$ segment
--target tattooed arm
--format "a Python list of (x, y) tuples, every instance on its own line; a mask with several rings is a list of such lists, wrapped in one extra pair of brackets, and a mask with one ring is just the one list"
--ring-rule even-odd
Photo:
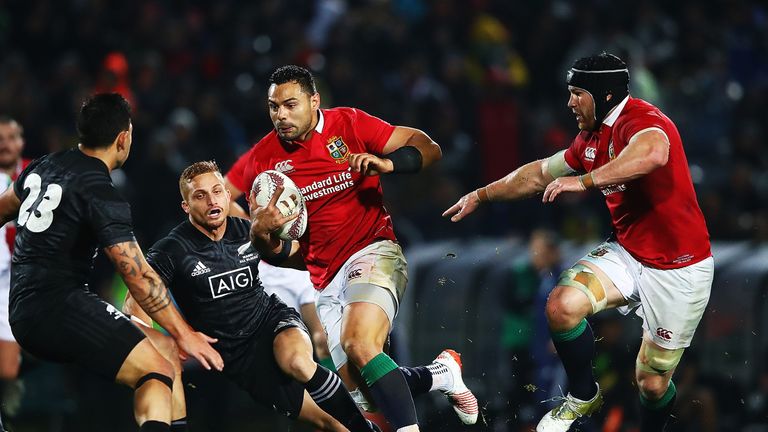
[(176, 307), (172, 302), (169, 292), (159, 276), (146, 261), (139, 245), (134, 240), (115, 244), (104, 249), (106, 253), (122, 276), (134, 301), (153, 319), (169, 332), (176, 340), (180, 348), (190, 355), (194, 356), (208, 370), (212, 364), (218, 370), (223, 369), (223, 361), (218, 353), (209, 345), (217, 340), (199, 332), (195, 332), (183, 318)]

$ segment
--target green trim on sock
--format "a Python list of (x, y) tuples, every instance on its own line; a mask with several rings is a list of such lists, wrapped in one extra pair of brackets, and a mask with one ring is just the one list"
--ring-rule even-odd
[(337, 370), (333, 361), (332, 357), (327, 357), (318, 360), (318, 364), (319, 364), (332, 372), (337, 373)]
[(653, 410), (659, 410), (665, 408), (676, 394), (676, 388), (673, 381), (670, 381), (669, 385), (667, 390), (660, 400), (652, 401), (645, 398), (641, 393), (640, 395), (640, 402), (646, 407)]
[(565, 342), (573, 340), (577, 338), (584, 332), (587, 327), (587, 319), (583, 319), (577, 326), (570, 330), (563, 332), (552, 332), (551, 335), (553, 340), (559, 342)]
[(366, 382), (369, 388), (382, 377), (393, 370), (397, 369), (398, 365), (385, 353), (380, 353), (364, 366), (360, 369), (360, 373)]

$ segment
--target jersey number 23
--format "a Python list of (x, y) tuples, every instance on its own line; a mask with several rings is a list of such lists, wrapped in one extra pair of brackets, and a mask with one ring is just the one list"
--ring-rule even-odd
[[(29, 189), (30, 193), (20, 206), (17, 225), (24, 226), (30, 231), (37, 233), (42, 232), (49, 228), (53, 221), (53, 211), (60, 205), (62, 194), (62, 189), (60, 185), (56, 184), (49, 184), (46, 189), (42, 198), (38, 203), (38, 198), (41, 191), (41, 177), (35, 173), (30, 173), (25, 180), (23, 185), (24, 189)], [(37, 206), (33, 207), (37, 202)]]

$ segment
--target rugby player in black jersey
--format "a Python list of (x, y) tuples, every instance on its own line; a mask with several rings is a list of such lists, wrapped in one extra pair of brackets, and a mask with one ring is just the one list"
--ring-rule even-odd
[[(179, 182), (183, 209), (189, 217), (148, 250), (147, 260), (169, 288), (180, 309), (195, 328), (218, 339), (217, 348), (227, 364), (224, 373), (257, 401), (287, 416), (300, 419), (326, 431), (374, 431), (379, 430), (365, 419), (338, 376), (313, 361), (313, 351), (308, 332), (297, 311), (287, 306), (276, 296), (266, 294), (258, 277), (259, 256), (249, 241), (250, 220), (229, 216), (230, 195), (220, 171), (214, 162), (198, 162), (184, 169)], [(133, 307), (130, 298), (124, 311), (143, 320), (148, 318)], [(304, 263), (299, 261), (295, 265), (300, 268)]]
[(113, 262), (139, 306), (171, 333), (183, 352), (196, 358), (205, 368), (223, 369), (222, 357), (209, 345), (216, 340), (194, 331), (180, 315), (160, 277), (147, 263), (133, 235), (129, 204), (123, 200), (111, 182), (110, 172), (124, 164), (131, 150), (132, 128), (129, 103), (117, 93), (95, 95), (84, 102), (76, 119), (80, 142), (79, 147), (45, 156), (31, 163), (21, 174), (13, 187), (0, 196), (0, 223), (5, 223), (18, 216), (16, 241), (12, 262), (10, 305), (10, 322), (14, 336), (24, 349), (45, 360), (75, 363), (105, 377), (134, 388), (134, 415), (142, 431), (169, 431), (172, 415), (173, 368), (148, 338), (119, 311), (90, 291), (86, 281), (99, 246)]

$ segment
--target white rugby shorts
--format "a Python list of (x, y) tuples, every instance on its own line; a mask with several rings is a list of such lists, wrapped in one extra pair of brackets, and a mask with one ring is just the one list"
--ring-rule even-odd
[(314, 288), (307, 271), (298, 270), (290, 268), (276, 267), (262, 261), (259, 264), (259, 277), (267, 294), (275, 294), (288, 306), (294, 308), (297, 312), (301, 313), (301, 305), (310, 303), (314, 304), (317, 296), (317, 292)]
[(687, 348), (702, 317), (709, 299), (714, 273), (714, 262), (711, 256), (697, 263), (677, 269), (658, 269), (646, 266), (639, 262), (616, 241), (606, 241), (581, 259), (598, 267), (607, 275), (629, 303), (617, 309), (625, 315), (635, 308), (638, 316), (643, 319), (644, 326), (656, 344), (667, 349)]
[[(12, 333), (9, 321), (9, 304), (10, 282), (10, 267), (6, 267), (5, 269), (0, 270), (0, 340), (14, 342), (16, 341)], [(3, 236), (0, 240), (4, 242), (5, 238)]]
[[(399, 308), (399, 304), (404, 294), (407, 282), (407, 263), (399, 245), (389, 239), (375, 242), (355, 253), (344, 263), (330, 283), (320, 292), (316, 303), (318, 316), (327, 334), (328, 346), (335, 366), (338, 370), (348, 361), (347, 357), (341, 346), (341, 331), (343, 310), (349, 303), (360, 302), (372, 303), (381, 307), (388, 317), (391, 331), (393, 322)], [(359, 290), (348, 291), (348, 287), (363, 283)]]

